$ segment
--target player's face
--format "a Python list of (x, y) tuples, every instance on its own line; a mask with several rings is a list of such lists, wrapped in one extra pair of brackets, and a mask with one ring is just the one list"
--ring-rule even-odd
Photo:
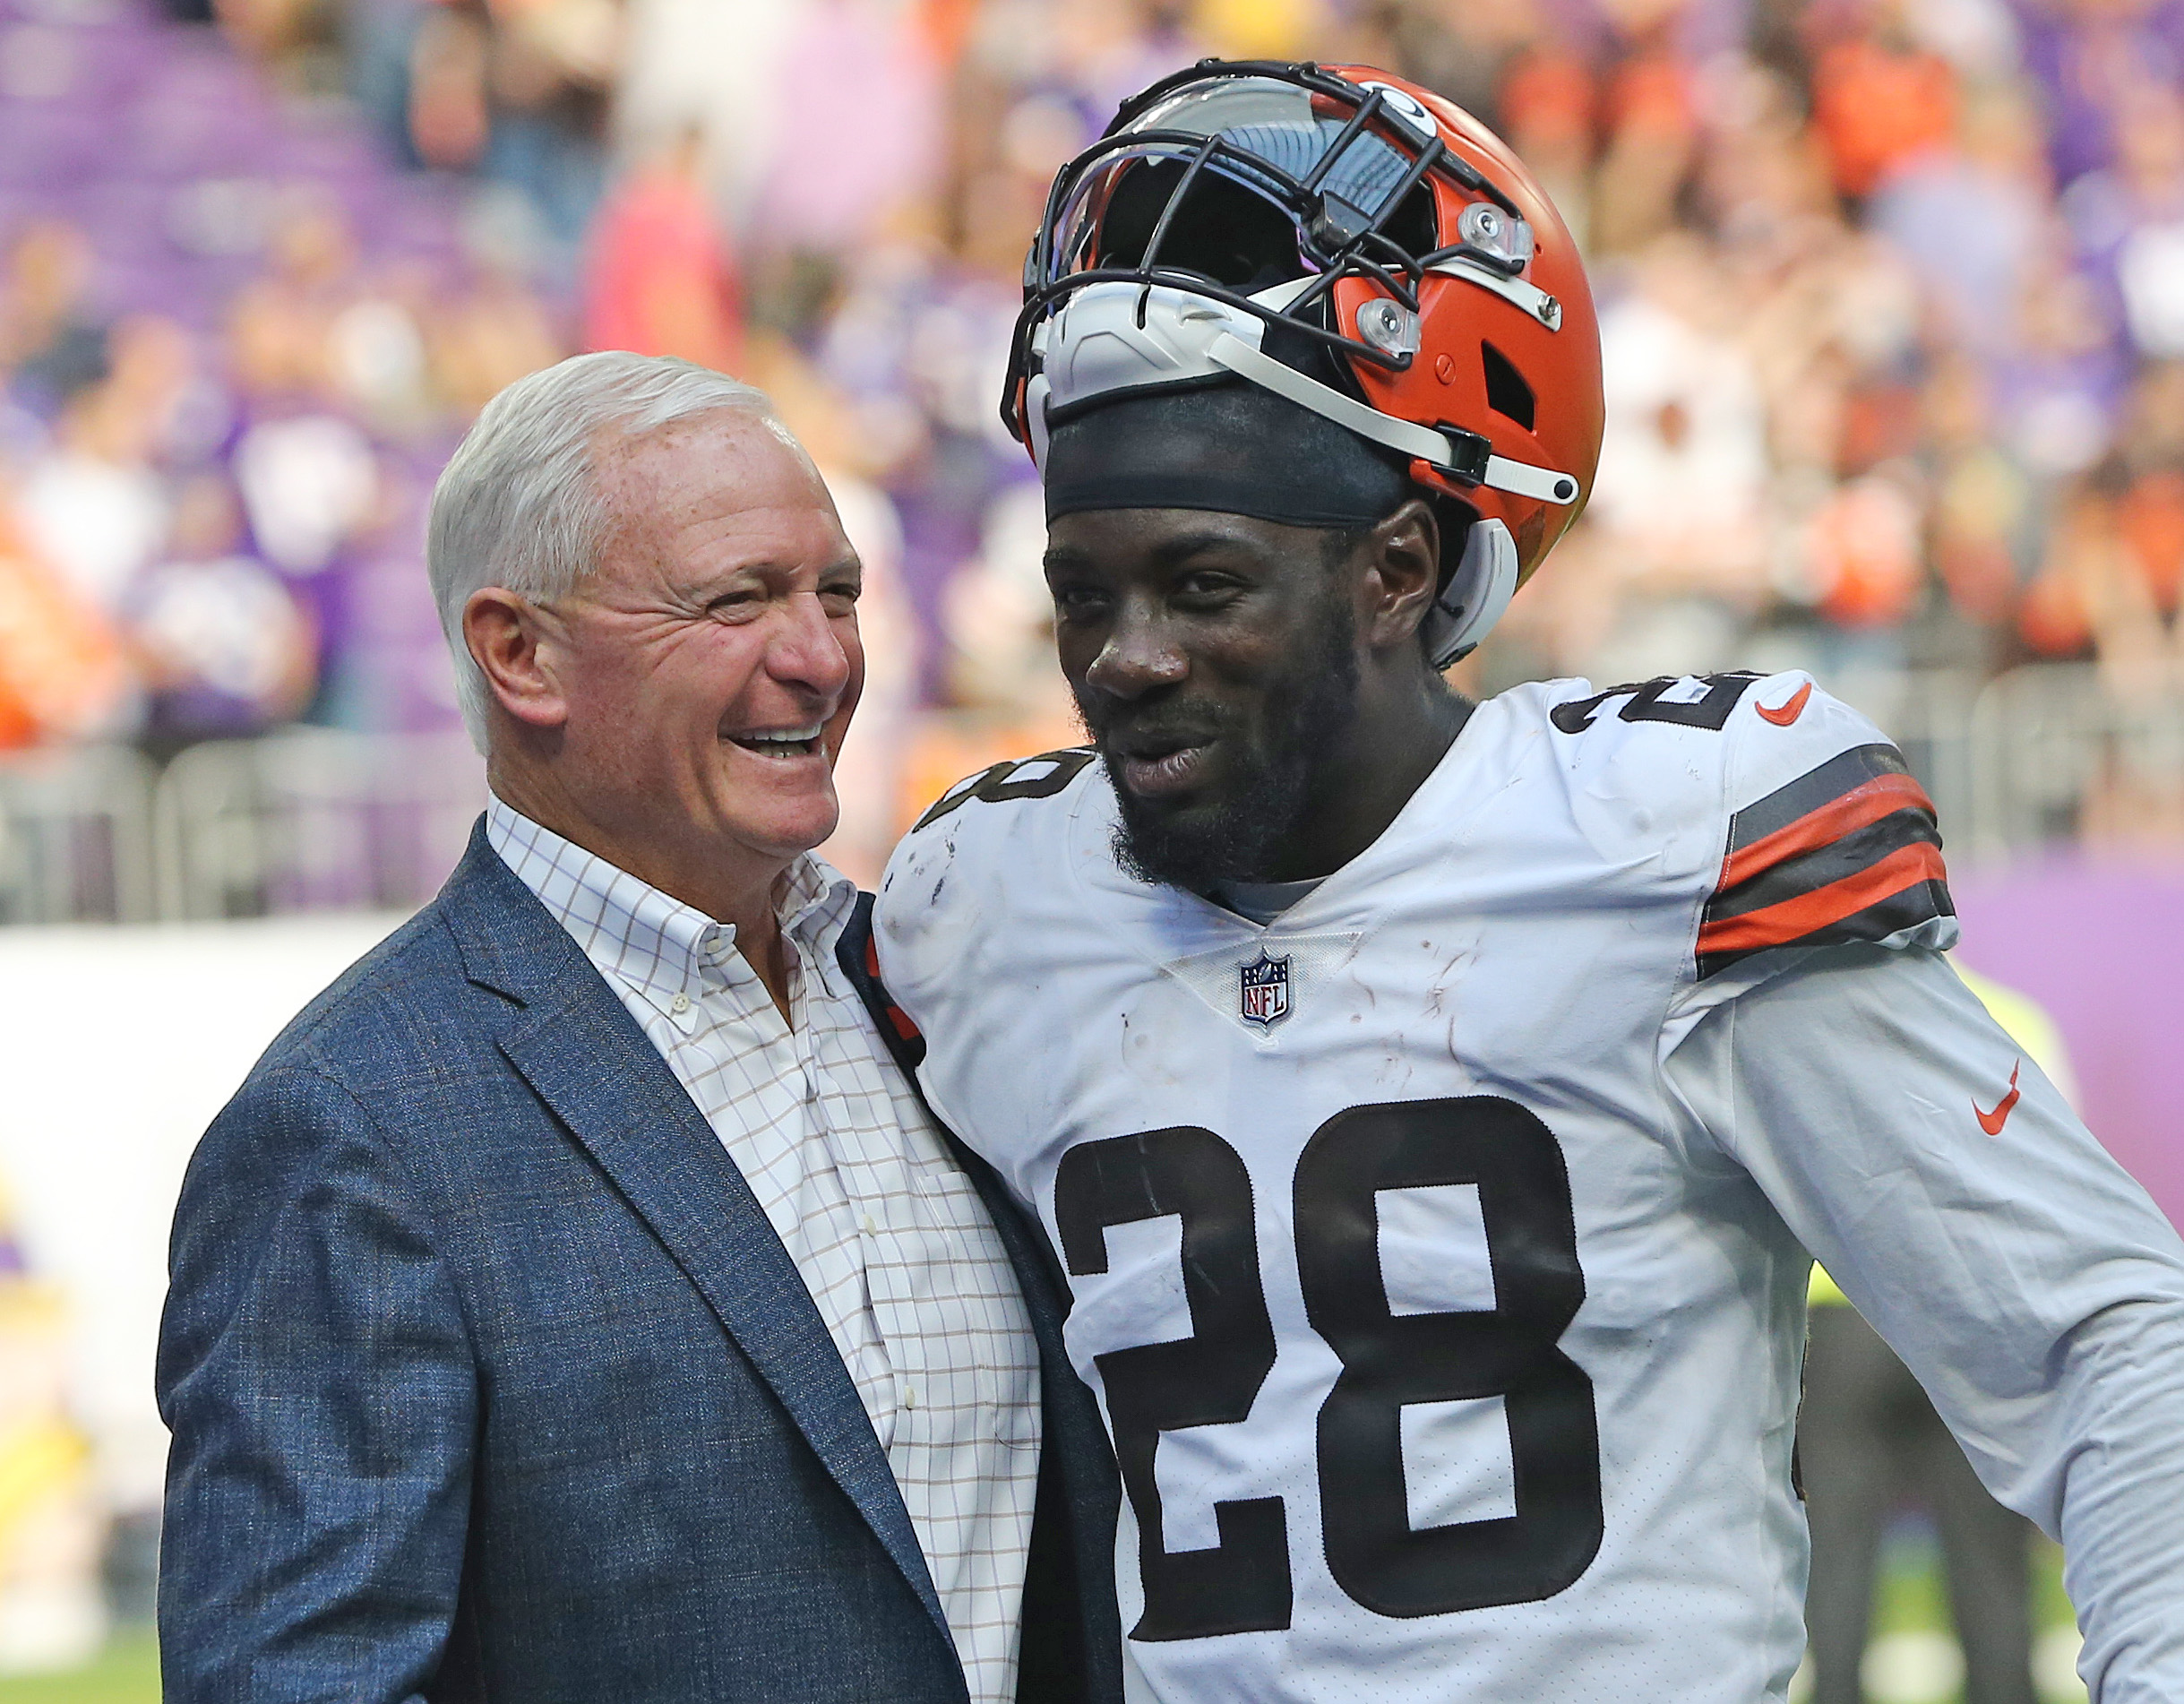
[(600, 493), (613, 519), (597, 573), (546, 615), (560, 712), (558, 764), (604, 852), (611, 845), (625, 867), (670, 891), (695, 898), (770, 874), (828, 837), (839, 813), (831, 772), (864, 678), (856, 614), (861, 569), (813, 465), (764, 421), (726, 411), (657, 435), (622, 452), (600, 469)]
[(1223, 880), (1278, 880), (1320, 873), (1287, 867), (1328, 754), (1340, 748), (1356, 714), (1359, 669), (1349, 593), (1323, 532), (1229, 515), (1182, 510), (1118, 510), (1069, 514), (1052, 523), (1045, 569), (1055, 602), (1059, 658), (1090, 735), (1104, 759), (1121, 808), (1117, 851), (1140, 877), (1198, 890)]

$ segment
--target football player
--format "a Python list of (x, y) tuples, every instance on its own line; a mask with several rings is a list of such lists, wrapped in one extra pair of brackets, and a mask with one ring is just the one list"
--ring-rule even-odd
[(1104, 1404), (1126, 1494), (1117, 1570), (1133, 1683), (1163, 1701), (1780, 1700), (1800, 1659), (1806, 1545), (1793, 1458), (1807, 1270), (1815, 1253), (1918, 1373), (1994, 1493), (2062, 1538), (2096, 1700), (2184, 1700), (2184, 1245), (1941, 958), (1956, 935), (1931, 804), (1879, 731), (1799, 674), (1526, 685), (1470, 705), (1439, 672), (1478, 641), (1579, 509), (1595, 472), (1603, 415), (1595, 315), (1570, 236), (1527, 171), (1483, 126), (1431, 93), (1377, 71), (1208, 62), (1127, 102), (1105, 139), (1061, 173), (1032, 253), (1006, 410), (1044, 476), (1060, 658), (1093, 744), (989, 770), (948, 792), (895, 854), (877, 909), (876, 967), (934, 1107), (1036, 1211), (1070, 1278), (1074, 1364)]

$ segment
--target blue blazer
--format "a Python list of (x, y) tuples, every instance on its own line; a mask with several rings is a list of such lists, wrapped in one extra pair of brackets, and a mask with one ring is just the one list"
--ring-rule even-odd
[[(962, 1671), (899, 1492), (842, 1362), (789, 1257), (721, 1144), (598, 972), (486, 843), (481, 825), (439, 899), (320, 995), (276, 1041), (196, 1149), (177, 1211), (156, 1382), (172, 1438), (159, 1596), (162, 1661), (168, 1704), (503, 1700), (524, 1703), (964, 1704)], [(1096, 1411), (1064, 1357), (1050, 1256), (989, 1171), (964, 1154), (1021, 1277), (1043, 1358), (1045, 1440), (1025, 1611), (1020, 1699), (1040, 1704), (1120, 1704), (1120, 1636), (1111, 1572), (1117, 1493)]]

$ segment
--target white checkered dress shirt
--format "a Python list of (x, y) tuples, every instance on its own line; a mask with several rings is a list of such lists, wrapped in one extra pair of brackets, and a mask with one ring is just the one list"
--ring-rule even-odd
[(735, 944), (735, 929), (678, 902), (494, 800), (486, 825), (491, 847), (570, 934), (644, 1030), (734, 1159), (798, 1269), (844, 1361), (899, 1482), (976, 1704), (1004, 1704), (1015, 1697), (1023, 1584), (1036, 1490), (1041, 1423), (1038, 1355), (1012, 1269), (981, 1198), (950, 1158), (832, 956), (856, 900), (855, 886), (817, 858), (802, 856), (788, 870), (780, 908), (794, 1028)]

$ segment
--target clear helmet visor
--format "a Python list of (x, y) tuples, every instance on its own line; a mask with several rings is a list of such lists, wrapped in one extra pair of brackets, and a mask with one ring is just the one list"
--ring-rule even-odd
[[(1159, 240), (1151, 262), (1163, 270), (1194, 273), (1235, 290), (1254, 290), (1321, 270), (1333, 234), (1345, 237), (1380, 218), (1416, 159), (1371, 127), (1342, 139), (1352, 114), (1285, 82), (1247, 76), (1213, 79), (1187, 87), (1140, 114), (1114, 139), (1115, 151), (1093, 163), (1071, 186), (1055, 217), (1044, 275), (1027, 280), (1036, 288), (1088, 270), (1142, 267), (1156, 231)], [(1418, 185), (1382, 224), (1389, 237), (1416, 254), (1435, 246), (1432, 194)], [(1197, 170), (1177, 202), (1204, 138), (1218, 135), (1224, 145)]]

